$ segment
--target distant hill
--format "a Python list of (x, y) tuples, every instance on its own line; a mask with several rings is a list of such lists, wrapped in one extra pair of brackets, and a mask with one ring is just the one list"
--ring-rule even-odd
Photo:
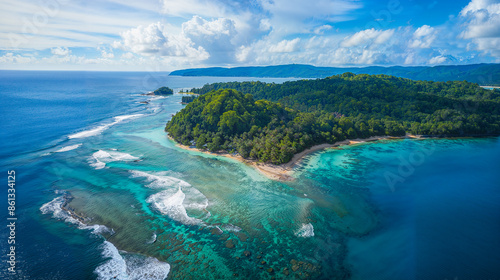
[(483, 85), (500, 85), (500, 64), (478, 64), (428, 67), (424, 66), (410, 67), (395, 66), (389, 67), (372, 66), (368, 67), (336, 68), (338, 67), (318, 67), (310, 65), (294, 64), (288, 65), (266, 66), (225, 68), (220, 67), (177, 70), (170, 73), (173, 76), (211, 76), (234, 77), (265, 77), (282, 78), (287, 77), (310, 78), (322, 78), (347, 72), (358, 74), (382, 74), (417, 80), (442, 81), (466, 81)]

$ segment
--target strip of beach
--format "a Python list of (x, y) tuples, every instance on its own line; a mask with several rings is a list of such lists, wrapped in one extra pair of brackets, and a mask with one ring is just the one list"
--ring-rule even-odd
[(400, 137), (388, 136), (375, 136), (363, 139), (350, 139), (331, 144), (321, 144), (313, 146), (299, 153), (295, 154), (289, 162), (283, 164), (277, 165), (269, 163), (265, 163), (250, 159), (246, 159), (238, 154), (233, 154), (223, 151), (214, 153), (204, 150), (202, 150), (177, 143), (174, 139), (168, 136), (168, 139), (174, 142), (176, 146), (182, 149), (230, 158), (253, 167), (269, 179), (279, 181), (292, 181), (296, 178), (292, 177), (294, 167), (306, 156), (310, 154), (321, 150), (335, 148), (346, 145), (350, 145), (376, 141), (390, 139), (403, 139), (408, 138), (415, 139), (422, 138), (418, 135), (412, 135), (408, 134), (405, 136)]

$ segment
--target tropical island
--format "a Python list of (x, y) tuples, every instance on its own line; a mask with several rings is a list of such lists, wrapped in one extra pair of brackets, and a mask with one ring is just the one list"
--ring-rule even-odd
[(165, 129), (171, 138), (184, 146), (215, 153), (237, 155), (249, 162), (271, 164), (286, 169), (298, 159), (293, 155), (302, 155), (306, 152), (346, 143), (354, 139), (379, 139), (383, 137), (404, 137), (410, 135), (446, 137), (484, 136), (500, 134), (500, 92), (496, 90), (486, 90), (473, 83), (461, 81), (447, 82), (417, 81), (392, 76), (345, 73), (321, 79), (292, 81), (280, 84), (257, 82), (235, 82), (210, 84), (191, 91), (200, 95), (168, 121)]

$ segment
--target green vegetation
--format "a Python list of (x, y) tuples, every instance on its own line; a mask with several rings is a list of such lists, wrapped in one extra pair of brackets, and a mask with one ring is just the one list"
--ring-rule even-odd
[(389, 67), (372, 66), (368, 67), (352, 67), (348, 68), (326, 67), (317, 67), (310, 65), (293, 64), (289, 65), (284, 65), (257, 67), (243, 67), (225, 68), (219, 67), (177, 70), (170, 73), (170, 75), (181, 76), (214, 76), (237, 77), (289, 77), (312, 78), (322, 78), (347, 72), (358, 74), (382, 74), (389, 75), (417, 80), (440, 81), (467, 81), (484, 85), (500, 85), (500, 64), (482, 64), (460, 65), (452, 65), (428, 67), (424, 66), (408, 67), (395, 66)]
[(178, 142), (214, 151), (224, 150), (237, 152), (245, 158), (252, 158), (276, 164), (288, 162), (297, 153), (316, 144), (333, 143), (347, 139), (362, 138), (385, 135), (402, 136), (406, 133), (441, 136), (500, 135), (500, 93), (483, 89), (476, 84), (465, 82), (434, 82), (416, 81), (384, 75), (355, 75), (350, 72), (324, 79), (294, 81), (281, 84), (270, 84), (259, 82), (239, 82), (210, 84), (192, 91), (201, 95), (173, 117), (166, 127), (166, 131)]
[(182, 96), (182, 101), (180, 102), (185, 103), (189, 103), (195, 100), (198, 95), (192, 95), (188, 96)]
[(153, 94), (156, 95), (171, 95), (173, 94), (173, 90), (167, 87), (160, 87), (160, 88), (154, 91)]

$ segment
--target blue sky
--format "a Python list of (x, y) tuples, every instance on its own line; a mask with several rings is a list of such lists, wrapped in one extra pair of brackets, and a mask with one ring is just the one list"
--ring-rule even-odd
[(217, 66), (270, 65), (300, 63), (321, 66), (338, 66), (401, 65), (405, 66), (483, 63), (500, 63), (500, 0), (382, 0), (378, 1), (358, 0), (250, 0), (240, 1), (218, 0), (146, 0), (138, 1), (116, 0), (88, 1), (54, 0), (33, 0), (7, 1), (0, 1), (0, 69), (168, 71), (183, 68)]

